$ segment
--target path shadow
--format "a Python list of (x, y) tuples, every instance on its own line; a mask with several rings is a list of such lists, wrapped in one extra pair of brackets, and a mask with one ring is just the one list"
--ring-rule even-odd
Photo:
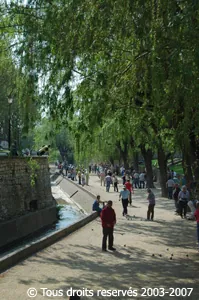
[[(146, 249), (142, 249), (135, 247), (125, 247), (118, 246), (117, 252), (111, 252), (103, 253), (99, 247), (95, 247), (91, 245), (86, 246), (69, 244), (67, 250), (62, 251), (66, 258), (58, 259), (52, 257), (44, 258), (40, 255), (40, 267), (46, 264), (60, 269), (62, 281), (56, 285), (56, 289), (61, 289), (66, 290), (71, 287), (79, 289), (116, 289), (128, 289), (131, 285), (133, 288), (140, 289), (147, 286), (154, 287), (164, 287), (168, 290), (170, 287), (187, 288), (194, 288), (194, 298), (190, 297), (189, 299), (199, 300), (199, 290), (196, 286), (196, 280), (198, 273), (199, 262), (194, 262), (187, 258), (174, 257), (171, 261), (169, 257), (163, 256), (158, 256), (162, 253), (157, 253), (153, 257)], [(46, 274), (41, 282), (40, 280), (38, 284), (44, 284), (49, 285), (54, 283), (52, 278)], [(66, 275), (64, 271), (67, 269), (71, 270), (71, 275)], [(110, 297), (101, 297), (96, 299), (110, 299)], [(19, 279), (19, 283), (28, 284)], [(121, 300), (126, 298), (119, 297), (115, 299)], [(140, 295), (136, 299), (143, 299)], [(164, 299), (170, 299), (167, 295)], [(157, 299), (154, 296), (149, 299)], [(33, 283), (37, 285), (37, 280)], [(87, 299), (85, 296), (83, 299)]]

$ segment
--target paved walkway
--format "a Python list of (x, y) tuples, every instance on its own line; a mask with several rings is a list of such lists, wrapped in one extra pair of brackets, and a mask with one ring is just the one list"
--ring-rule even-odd
[[(91, 299), (173, 299), (199, 299), (198, 277), (199, 263), (199, 256), (196, 250), (196, 241), (195, 222), (183, 220), (173, 214), (174, 206), (172, 200), (157, 198), (157, 204), (155, 210), (155, 222), (149, 222), (145, 221), (147, 206), (145, 190), (136, 190), (133, 199), (133, 207), (129, 208), (129, 213), (132, 217), (129, 221), (122, 216), (121, 202), (118, 201), (118, 194), (114, 192), (106, 193), (104, 187), (100, 187), (98, 176), (91, 176), (89, 190), (96, 194), (100, 194), (103, 200), (113, 199), (117, 217), (117, 224), (115, 228), (115, 246), (118, 252), (112, 253), (101, 253), (101, 226), (99, 218), (83, 228), (22, 262), (1, 275), (0, 276), (1, 300), (25, 300), (29, 299), (26, 293), (28, 289), (33, 287), (38, 290), (37, 300), (46, 299), (67, 299), (66, 296), (43, 297), (41, 288), (47, 288), (54, 291), (55, 296), (58, 290), (65, 291), (71, 287), (81, 289), (99, 290), (103, 289), (110, 290), (119, 289), (124, 291), (131, 288), (138, 291), (138, 297), (120, 297), (96, 296)], [(168, 292), (173, 292), (168, 288), (181, 288), (181, 292), (186, 293), (185, 288), (194, 288), (190, 297), (171, 297), (167, 294), (163, 297), (141, 297), (141, 289), (145, 287), (159, 288), (164, 286)], [(90, 297), (82, 297), (82, 299), (90, 299)], [(180, 290), (174, 291), (178, 294)]]

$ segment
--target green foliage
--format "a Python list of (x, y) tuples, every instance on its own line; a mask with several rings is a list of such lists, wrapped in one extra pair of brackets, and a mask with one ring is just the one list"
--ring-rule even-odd
[(49, 163), (55, 163), (57, 160), (62, 161), (62, 158), (60, 154), (59, 150), (55, 149), (51, 149), (49, 155), (48, 159)]
[(34, 187), (36, 183), (37, 173), (37, 169), (38, 171), (40, 167), (37, 161), (31, 157), (29, 158), (28, 159), (28, 165), (30, 169), (31, 173), (30, 174), (30, 178), (31, 186)]
[[(25, 114), (29, 123), (38, 107), (47, 111), (51, 123), (45, 120), (42, 126), (38, 123), (35, 130), (35, 145), (39, 147), (47, 140), (58, 147), (62, 158), (66, 152), (68, 157), (73, 147), (69, 141), (75, 139), (75, 155), (78, 162), (91, 159), (102, 159), (119, 158), (127, 147), (129, 156), (144, 145), (145, 149), (160, 150), (164, 152), (165, 159), (169, 153), (173, 153), (176, 149), (184, 151), (192, 150), (193, 162), (196, 158), (195, 150), (199, 134), (199, 109), (198, 102), (199, 82), (199, 59), (198, 55), (199, 45), (198, 33), (199, 25), (199, 1), (179, 0), (175, 1), (169, 0), (162, 1), (136, 0), (132, 1), (110, 0), (105, 2), (96, 0), (90, 0), (52, 1), (46, 4), (38, 0), (34, 0), (25, 5), (19, 5), (14, 1), (8, 5), (8, 17), (2, 21), (5, 26), (11, 25), (7, 31), (8, 40), (17, 36), (19, 42), (16, 46), (14, 52), (17, 57), (25, 78), (20, 85), (20, 100), (24, 94), (24, 108), (28, 108), (29, 114)], [(63, 124), (69, 125), (73, 133), (72, 137), (65, 129)], [(58, 133), (56, 125), (62, 123)], [(12, 24), (17, 24), (14, 30)]]
[(74, 140), (72, 134), (70, 134), (69, 129), (62, 125), (59, 126), (49, 118), (45, 117), (43, 117), (40, 122), (37, 123), (37, 124), (32, 131), (32, 135), (34, 140), (34, 145), (35, 149), (40, 149), (43, 144), (51, 145), (50, 152), (49, 160), (50, 162), (54, 162), (58, 160), (64, 160), (66, 159), (69, 163), (73, 163), (74, 158), (73, 155), (73, 144)]
[(57, 220), (61, 220), (62, 218), (62, 209), (65, 207), (62, 205), (56, 205), (56, 212)]

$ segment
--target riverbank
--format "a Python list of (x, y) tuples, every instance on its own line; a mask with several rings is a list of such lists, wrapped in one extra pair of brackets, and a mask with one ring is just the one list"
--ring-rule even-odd
[[(117, 289), (125, 290), (130, 288), (138, 290), (139, 294), (135, 299), (144, 299), (140, 294), (143, 287), (154, 288), (165, 288), (165, 291), (172, 292), (171, 288), (182, 290), (193, 288), (191, 296), (186, 298), (193, 300), (199, 299), (198, 279), (199, 259), (196, 247), (196, 223), (183, 220), (174, 215), (174, 201), (159, 197), (161, 191), (155, 190), (157, 202), (155, 209), (155, 222), (145, 222), (147, 207), (146, 190), (136, 190), (133, 199), (133, 206), (129, 209), (129, 213), (132, 217), (128, 220), (122, 216), (121, 202), (118, 201), (118, 193), (113, 192), (112, 187), (110, 193), (105, 193), (105, 188), (100, 186), (98, 176), (91, 176), (89, 187), (84, 187), (95, 194), (100, 194), (103, 200), (113, 200), (113, 206), (117, 215), (117, 222), (114, 235), (115, 239), (114, 244), (118, 251), (103, 253), (101, 249), (102, 230), (100, 220), (96, 219), (71, 235), (30, 257), (1, 275), (0, 285), (3, 299), (10, 300), (17, 298), (21, 300), (27, 300), (27, 290), (32, 287), (36, 288), (38, 292), (36, 300), (43, 300), (42, 288), (53, 290), (66, 290), (70, 288), (99, 290), (106, 289), (110, 290)], [(108, 297), (96, 296), (92, 299), (128, 299), (128, 297)], [(67, 299), (66, 294), (61, 297), (50, 297), (54, 299)], [(168, 293), (162, 299), (167, 300), (172, 299)], [(145, 299), (161, 299), (153, 296)], [(82, 299), (90, 299), (90, 297), (82, 297)], [(173, 299), (183, 299), (177, 296)]]

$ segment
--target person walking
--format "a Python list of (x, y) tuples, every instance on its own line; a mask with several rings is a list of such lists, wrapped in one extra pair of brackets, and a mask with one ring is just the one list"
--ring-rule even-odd
[(140, 173), (136, 172), (134, 174), (134, 180), (135, 188), (139, 188), (139, 174)]
[(83, 171), (81, 175), (82, 185), (83, 187), (86, 183), (86, 179), (84, 171)]
[(100, 180), (101, 186), (104, 185), (105, 187), (105, 173), (103, 169), (102, 169), (100, 173)]
[(132, 183), (131, 185), (130, 180), (129, 178), (125, 184), (126, 188), (130, 193), (129, 198), (129, 204), (132, 205), (132, 193), (134, 193)]
[(74, 181), (75, 175), (73, 167), (71, 170), (71, 180)]
[(78, 184), (81, 185), (81, 170), (79, 169), (77, 173), (78, 179)]
[(116, 215), (114, 210), (112, 207), (113, 202), (110, 199), (107, 203), (107, 205), (103, 209), (101, 213), (101, 217), (103, 232), (102, 247), (102, 251), (107, 251), (107, 236), (108, 238), (108, 249), (112, 251), (113, 251), (117, 250), (113, 247), (114, 236), (113, 235), (114, 226), (116, 223)]
[(116, 175), (113, 175), (113, 179), (114, 191), (118, 192), (118, 179)]
[(172, 199), (173, 188), (175, 184), (175, 183), (171, 177), (169, 177), (167, 182), (166, 185), (168, 189), (168, 199)]
[(179, 203), (179, 213), (182, 219), (184, 215), (184, 218), (186, 218), (187, 208), (187, 204), (189, 200), (190, 196), (189, 191), (188, 191), (186, 186), (184, 185), (178, 195)]
[(143, 171), (139, 176), (139, 181), (140, 187), (139, 185), (140, 189), (143, 188), (144, 190), (145, 186), (145, 174)]
[(75, 167), (73, 170), (74, 178), (74, 180), (77, 181), (77, 171)]
[(187, 204), (190, 210), (190, 213), (188, 217), (188, 220), (195, 220), (195, 216), (194, 216), (196, 209), (197, 200), (189, 200)]
[(154, 213), (155, 201), (155, 196), (151, 189), (147, 189), (148, 195), (147, 199), (149, 203), (148, 207), (147, 216), (147, 220), (149, 220), (153, 221), (154, 217)]
[(110, 175), (107, 175), (105, 178), (106, 192), (109, 192), (110, 188), (110, 186), (112, 183), (112, 179)]
[(176, 211), (175, 211), (177, 215), (179, 212), (179, 206), (178, 202), (179, 198), (178, 200), (178, 195), (181, 190), (178, 184), (176, 182), (175, 187), (175, 188), (173, 192), (173, 197), (175, 204)]
[(123, 186), (126, 182), (126, 173), (124, 172), (122, 176), (123, 184)]
[(127, 210), (129, 199), (130, 193), (128, 189), (127, 191), (125, 184), (123, 187), (123, 190), (120, 191), (119, 198), (119, 202), (122, 198), (123, 213), (123, 216), (126, 216), (128, 212)]
[(65, 176), (67, 176), (67, 172), (68, 168), (67, 163), (65, 160), (63, 163), (63, 170), (65, 170)]

